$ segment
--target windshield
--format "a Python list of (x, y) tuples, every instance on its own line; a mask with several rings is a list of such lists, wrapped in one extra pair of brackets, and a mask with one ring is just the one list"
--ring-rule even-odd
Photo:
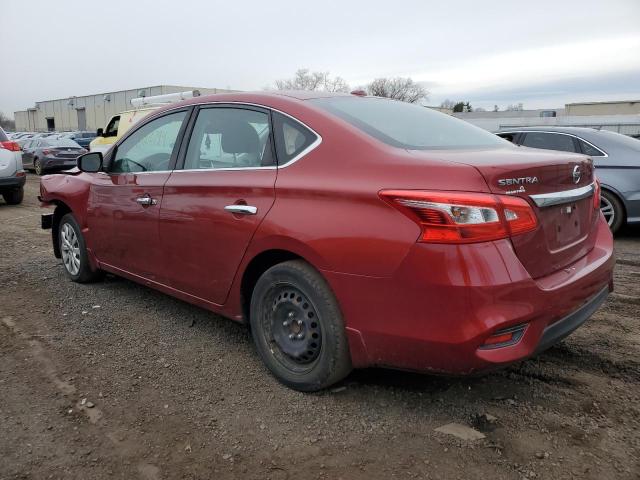
[(350, 123), (371, 136), (392, 146), (408, 149), (453, 149), (481, 147), (499, 147), (509, 143), (489, 132), (446, 114), (435, 111), (429, 108), (404, 102), (373, 97), (331, 97), (313, 99), (309, 101)]

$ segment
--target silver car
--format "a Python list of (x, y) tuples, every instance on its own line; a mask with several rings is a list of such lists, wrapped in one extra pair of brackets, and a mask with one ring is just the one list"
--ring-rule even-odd
[(624, 223), (640, 223), (640, 140), (609, 131), (578, 127), (546, 127), (523, 127), (506, 129), (496, 132), (497, 135), (519, 145), (528, 147), (581, 153), (592, 157), (602, 189), (601, 210), (614, 234)]

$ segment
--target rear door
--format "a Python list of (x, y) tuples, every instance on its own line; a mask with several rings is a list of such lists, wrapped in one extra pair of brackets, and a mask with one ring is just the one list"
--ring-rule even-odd
[(23, 166), (26, 168), (33, 168), (34, 154), (34, 150), (40, 142), (40, 140), (29, 140), (24, 144), (23, 149), (22, 158)]
[(160, 236), (165, 253), (171, 286), (196, 297), (219, 304), (224, 304), (238, 267), (254, 233), (274, 202), (274, 187), (277, 174), (271, 131), (270, 111), (256, 107), (233, 105), (200, 107), (194, 121), (189, 141), (184, 141), (181, 167), (172, 173), (165, 186), (160, 218)]
[(94, 174), (88, 204), (87, 221), (94, 251), (99, 262), (152, 281), (166, 284), (165, 259), (160, 242), (158, 219), (163, 197), (163, 189), (174, 165), (189, 111), (185, 109), (152, 120), (131, 133), (110, 152), (108, 158), (107, 173)]

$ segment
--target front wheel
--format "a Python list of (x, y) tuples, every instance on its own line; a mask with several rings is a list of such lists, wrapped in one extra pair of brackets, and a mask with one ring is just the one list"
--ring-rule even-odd
[(23, 187), (10, 191), (2, 194), (3, 197), (6, 203), (10, 205), (17, 205), (23, 202), (24, 194), (24, 189)]
[(299, 391), (316, 391), (327, 387), (343, 379), (352, 369), (343, 319), (337, 302), (327, 283), (317, 271), (304, 261), (296, 260), (282, 263), (271, 267), (259, 278), (252, 295), (250, 313), (250, 322), (252, 334), (258, 353), (270, 371), (282, 383)]
[(58, 236), (59, 246), (65, 271), (68, 277), (73, 281), (79, 283), (86, 283), (98, 279), (101, 275), (101, 271), (92, 271), (89, 261), (85, 241), (78, 224), (73, 215), (69, 213), (63, 216), (59, 225)]
[(624, 223), (624, 207), (618, 198), (613, 194), (606, 190), (602, 190), (601, 197), (600, 209), (612, 232), (615, 234)]

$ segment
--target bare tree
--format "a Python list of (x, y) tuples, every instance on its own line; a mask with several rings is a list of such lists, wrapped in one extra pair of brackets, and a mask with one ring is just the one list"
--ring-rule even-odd
[(14, 130), (15, 128), (15, 122), (4, 114), (4, 113), (0, 111), (0, 127), (4, 129), (10, 130)]
[(441, 103), (440, 107), (443, 108), (451, 110), (453, 110), (453, 108), (455, 105), (457, 103), (449, 99), (446, 99)]
[(321, 90), (333, 92), (348, 92), (350, 88), (344, 79), (338, 76), (331, 79), (329, 72), (312, 72), (308, 69), (298, 69), (293, 78), (276, 80), (275, 85), (276, 89), (281, 90), (311, 90), (309, 91)]
[(377, 78), (367, 86), (367, 91), (369, 95), (390, 98), (411, 103), (415, 103), (428, 97), (428, 93), (423, 86), (409, 78), (395, 77), (397, 78)]
[(522, 111), (524, 110), (523, 103), (519, 103), (517, 104), (511, 104), (506, 107), (506, 111)]

